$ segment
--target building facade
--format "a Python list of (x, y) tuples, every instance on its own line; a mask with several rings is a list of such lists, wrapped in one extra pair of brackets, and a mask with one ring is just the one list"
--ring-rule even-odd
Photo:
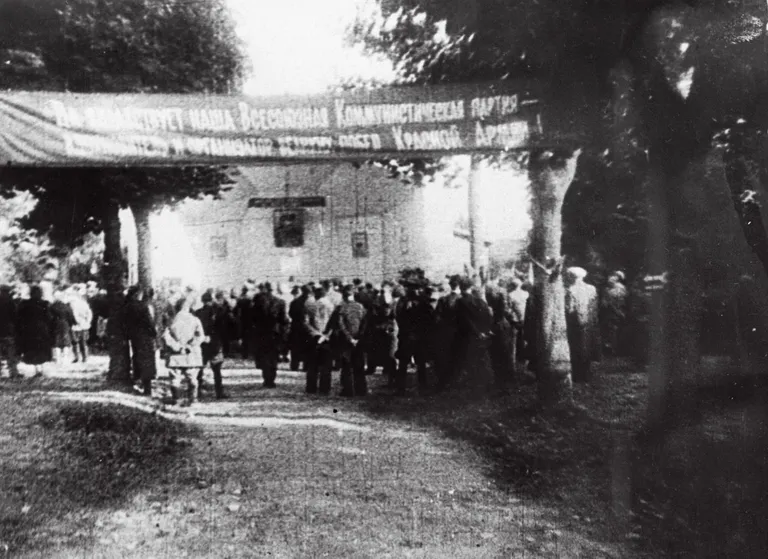
[[(468, 260), (469, 244), (452, 236), (456, 217), (450, 214), (449, 204), (426, 204), (426, 189), (390, 178), (383, 169), (365, 165), (359, 168), (346, 163), (342, 164), (247, 167), (238, 169), (234, 186), (217, 200), (186, 201), (175, 210), (188, 240), (202, 286), (228, 289), (240, 287), (245, 280), (280, 282), (330, 278), (353, 279), (375, 282), (397, 277), (399, 271), (407, 267), (421, 267), (433, 276), (460, 270)], [(296, 238), (289, 236), (287, 246), (279, 246), (282, 237), (276, 222), (286, 211), (273, 199), (286, 198), (294, 201), (311, 198), (314, 205), (321, 201), (324, 205), (290, 209), (288, 217), (303, 221), (303, 234)], [(153, 236), (162, 235), (162, 231), (154, 231)]]

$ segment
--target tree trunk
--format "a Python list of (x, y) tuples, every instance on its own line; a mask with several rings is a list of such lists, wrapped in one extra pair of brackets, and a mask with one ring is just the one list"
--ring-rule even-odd
[(154, 286), (152, 265), (153, 247), (149, 218), (151, 213), (151, 209), (149, 205), (138, 204), (130, 206), (132, 211), (136, 227), (137, 235), (138, 277), (138, 281), (142, 288), (149, 288)]
[(478, 156), (472, 156), (471, 163), (470, 178), (468, 186), (468, 207), (470, 246), (470, 267), (479, 275), (487, 275), (489, 260), (484, 238), (485, 230), (482, 224), (482, 214), (479, 191), (479, 166), (482, 159)]
[(108, 207), (104, 231), (104, 241), (105, 245), (104, 254), (103, 273), (109, 306), (109, 315), (107, 331), (109, 358), (108, 380), (117, 384), (126, 385), (132, 384), (130, 369), (130, 353), (127, 338), (124, 334), (124, 329), (120, 315), (120, 310), (122, 306), (124, 285), (123, 276), (123, 260), (121, 248), (119, 209), (117, 204), (112, 203)]
[(534, 321), (536, 326), (534, 366), (537, 374), (539, 399), (543, 406), (550, 407), (570, 400), (572, 392), (571, 365), (567, 339), (564, 291), (562, 272), (562, 206), (567, 191), (574, 178), (580, 149), (560, 159), (549, 152), (536, 152), (531, 154), (529, 167), (532, 195), (533, 233), (531, 255), (539, 263), (535, 266)]
[(702, 161), (692, 161), (676, 170), (658, 173), (651, 185), (653, 214), (650, 226), (649, 274), (656, 276), (668, 272), (668, 284), (653, 294), (651, 350), (649, 368), (649, 402), (647, 427), (651, 433), (662, 434), (668, 432), (681, 420), (695, 416), (698, 408), (697, 391), (700, 354), (701, 308), (701, 284), (697, 243), (697, 231), (700, 221), (694, 200), (698, 186), (690, 176), (691, 171), (701, 165)]

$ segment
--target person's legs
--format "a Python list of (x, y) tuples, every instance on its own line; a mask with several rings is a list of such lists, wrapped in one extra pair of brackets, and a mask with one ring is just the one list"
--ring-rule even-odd
[(182, 373), (188, 384), (187, 395), (187, 405), (191, 405), (197, 403), (198, 399), (198, 369), (182, 369)]
[(350, 397), (354, 395), (354, 386), (352, 364), (352, 360), (351, 349), (342, 352), (340, 356), (341, 358), (341, 390), (340, 395), (344, 397)]
[(169, 375), (171, 398), (172, 404), (174, 405), (178, 403), (180, 393), (182, 376), (179, 370), (171, 368), (169, 368)]
[(213, 372), (214, 382), (214, 387), (215, 395), (217, 399), (222, 399), (227, 397), (223, 389), (223, 384), (222, 371), (223, 361), (215, 361), (211, 363), (211, 367)]
[(306, 392), (309, 394), (315, 394), (318, 389), (318, 366), (319, 348), (315, 347), (316, 348), (308, 348), (303, 351), (303, 355), (306, 367)]
[(352, 364), (353, 385), (354, 395), (359, 396), (367, 396), (367, 381), (365, 371), (364, 355), (362, 351), (354, 348), (352, 352)]
[(412, 349), (411, 344), (404, 340), (401, 340), (398, 357), (399, 361), (394, 379), (394, 383), (397, 394), (405, 394), (407, 387), (407, 369), (412, 357)]
[(319, 393), (325, 395), (329, 394), (331, 390), (332, 378), (332, 365), (333, 357), (330, 349), (327, 343), (317, 347), (317, 369), (319, 376)]
[(262, 373), (264, 381), (264, 386), (270, 388), (274, 387), (276, 379), (279, 360), (280, 357), (277, 348), (270, 348), (264, 351), (262, 361), (263, 366)]

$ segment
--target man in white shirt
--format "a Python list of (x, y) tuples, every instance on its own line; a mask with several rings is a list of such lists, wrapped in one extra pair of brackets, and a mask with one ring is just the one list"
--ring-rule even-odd
[(76, 322), (72, 327), (72, 332), (74, 359), (75, 362), (81, 361), (86, 364), (88, 357), (88, 337), (91, 326), (93, 315), (91, 308), (85, 297), (85, 286), (79, 285), (71, 290), (71, 295), (69, 301)]

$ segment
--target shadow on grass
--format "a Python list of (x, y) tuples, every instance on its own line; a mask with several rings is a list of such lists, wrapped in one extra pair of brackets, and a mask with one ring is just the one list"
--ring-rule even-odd
[(768, 409), (765, 388), (758, 385), (749, 393), (745, 393), (743, 383), (739, 382), (730, 387), (724, 387), (719, 398), (712, 399), (711, 389), (702, 392), (696, 411), (687, 413), (662, 437), (638, 437), (634, 448), (633, 469), (634, 508), (643, 539), (652, 545), (658, 556), (710, 558), (768, 558), (768, 460), (765, 455), (768, 444)]
[(438, 431), (479, 457), (486, 474), (500, 489), (559, 513), (558, 524), (564, 528), (589, 534), (594, 539), (605, 542), (623, 541), (627, 528), (622, 522), (614, 521), (612, 475), (618, 442), (629, 437), (633, 429), (639, 425), (639, 415), (645, 397), (636, 395), (645, 387), (646, 380), (637, 374), (628, 372), (627, 367), (610, 363), (611, 375), (597, 375), (594, 385), (574, 387), (575, 401), (583, 406), (554, 413), (539, 413), (535, 384), (520, 385), (504, 393), (470, 398), (460, 392), (400, 398), (374, 391), (368, 398), (357, 403), (361, 411), (375, 417)]
[(85, 403), (53, 403), (41, 395), (3, 395), (1, 416), (10, 429), (0, 456), (3, 475), (0, 480), (0, 541), (11, 553), (49, 550), (92, 535), (95, 511), (122, 504), (138, 490), (154, 486), (180, 468), (191, 437), (197, 435), (194, 430), (179, 423), (116, 405)]

